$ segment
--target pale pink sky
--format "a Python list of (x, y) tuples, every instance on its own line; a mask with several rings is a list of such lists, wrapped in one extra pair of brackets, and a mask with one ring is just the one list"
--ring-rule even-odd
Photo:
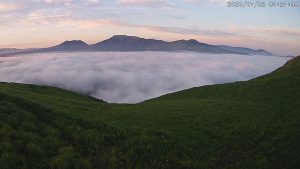
[(212, 44), (219, 44), (248, 47), (257, 49), (262, 48), (277, 54), (284, 55), (295, 55), (300, 54), (300, 7), (270, 8), (272, 7), (258, 8), (228, 8), (225, 0), (174, 0), (170, 1), (164, 0), (53, 0), (33, 0), (29, 1), (15, 0), (0, 0), (0, 48), (25, 48), (46, 47), (58, 44), (65, 40), (80, 39), (90, 43), (96, 43), (113, 35), (118, 34), (133, 35), (148, 38), (153, 38), (171, 41), (181, 39), (196, 39), (199, 41)]

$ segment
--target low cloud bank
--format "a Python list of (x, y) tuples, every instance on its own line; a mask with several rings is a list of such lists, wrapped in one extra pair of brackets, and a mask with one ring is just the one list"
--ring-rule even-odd
[(268, 73), (281, 66), (288, 60), (285, 58), (266, 56), (223, 55), (211, 54), (190, 53), (156, 52), (81, 52), (79, 53), (54, 53), (36, 54), (13, 57), (0, 58), (0, 81), (37, 84), (54, 86), (84, 94), (90, 95), (109, 102), (120, 103), (136, 103), (168, 93), (199, 86), (211, 84), (222, 83), (246, 80)]

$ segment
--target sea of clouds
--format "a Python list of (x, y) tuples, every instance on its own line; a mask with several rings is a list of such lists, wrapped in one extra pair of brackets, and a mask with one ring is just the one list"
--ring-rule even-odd
[(108, 102), (119, 103), (136, 103), (165, 94), (193, 87), (213, 84), (247, 80), (270, 72), (284, 64), (289, 59), (285, 58), (272, 56), (248, 56), (242, 55), (190, 53), (160, 52), (79, 52), (77, 53), (52, 53), (34, 54), (10, 57), (0, 57), (0, 81), (36, 84), (54, 86), (99, 98)]

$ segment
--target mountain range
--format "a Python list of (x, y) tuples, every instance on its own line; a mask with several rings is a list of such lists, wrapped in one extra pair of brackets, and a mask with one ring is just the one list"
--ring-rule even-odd
[[(24, 54), (43, 53), (47, 52), (64, 51), (169, 51), (173, 52), (178, 51), (188, 51), (205, 53), (224, 54), (230, 54), (253, 55), (273, 55), (269, 52), (261, 49), (257, 50), (248, 48), (240, 47), (235, 47), (220, 45), (212, 45), (200, 42), (194, 39), (186, 40), (180, 40), (169, 42), (161, 40), (140, 38), (140, 37), (135, 36), (119, 35), (115, 35), (110, 38), (97, 43), (89, 45), (81, 40), (66, 41), (62, 43), (52, 47), (35, 49), (30, 49), (20, 50), (16, 49), (8, 50), (0, 49), (0, 56), (6, 56)], [(1, 53), (1, 50), (6, 51)]]

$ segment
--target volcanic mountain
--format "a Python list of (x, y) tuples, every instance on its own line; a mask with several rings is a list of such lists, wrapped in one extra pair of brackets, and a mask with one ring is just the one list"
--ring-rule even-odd
[(233, 47), (221, 45), (217, 46), (204, 43), (198, 41), (194, 39), (186, 40), (180, 40), (169, 42), (161, 40), (140, 38), (140, 37), (135, 36), (119, 35), (115, 35), (110, 38), (102, 41), (95, 44), (90, 45), (80, 40), (66, 41), (58, 45), (52, 47), (36, 49), (29, 50), (15, 51), (0, 54), (0, 56), (7, 56), (23, 54), (42, 53), (48, 52), (63, 51), (73, 52), (82, 51), (119, 51), (167, 51), (171, 52), (184, 51), (189, 51), (202, 53), (225, 54), (230, 54), (253, 55), (272, 55), (271, 53), (261, 49), (257, 50), (252, 49), (248, 48), (238, 47)]

